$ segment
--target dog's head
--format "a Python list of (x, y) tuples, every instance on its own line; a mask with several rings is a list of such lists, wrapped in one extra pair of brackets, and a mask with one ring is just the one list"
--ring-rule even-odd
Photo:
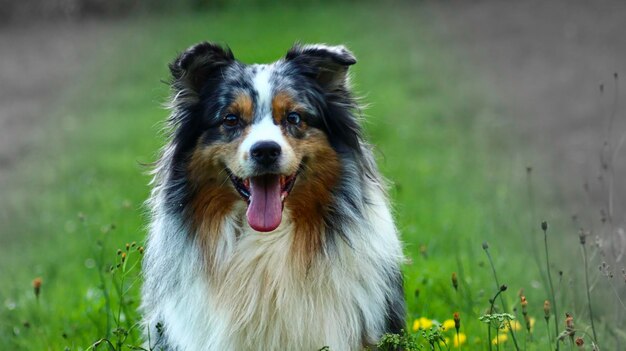
[(280, 225), (285, 207), (300, 217), (318, 216), (332, 200), (332, 191), (342, 173), (341, 154), (358, 153), (360, 149), (360, 126), (353, 113), (356, 106), (348, 87), (348, 68), (357, 62), (352, 53), (342, 46), (310, 45), (297, 45), (290, 49), (284, 58), (271, 64), (247, 65), (236, 60), (230, 50), (211, 43), (201, 43), (190, 48), (179, 56), (170, 66), (174, 95), (172, 120), (175, 127), (173, 138), (173, 175), (177, 182), (185, 184), (192, 210), (196, 216), (216, 215), (210, 211), (224, 213), (238, 202), (245, 203), (247, 223), (254, 229), (263, 232), (273, 231)]

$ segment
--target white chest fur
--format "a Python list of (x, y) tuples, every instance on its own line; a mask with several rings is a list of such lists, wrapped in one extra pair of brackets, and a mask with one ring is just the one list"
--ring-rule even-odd
[[(349, 245), (340, 238), (336, 239), (332, 252), (318, 257), (305, 273), (295, 268), (289, 252), (293, 236), (288, 219), (273, 233), (257, 233), (250, 230), (235, 237), (235, 232), (240, 230), (232, 219), (225, 227), (223, 239), (219, 242), (218, 271), (211, 279), (203, 270), (198, 246), (193, 244), (167, 247), (166, 233), (159, 233), (158, 223), (153, 223), (146, 274), (148, 280), (160, 270), (177, 269), (176, 279), (165, 277), (155, 285), (159, 287), (159, 297), (143, 305), (147, 323), (164, 322), (168, 344), (180, 350), (317, 350), (327, 345), (333, 350), (357, 350), (365, 343), (375, 341), (383, 331), (385, 318), (385, 302), (389, 294), (387, 270), (382, 267), (396, 266), (401, 259), (401, 249), (389, 211), (383, 199), (379, 196), (379, 201), (368, 207), (368, 221), (353, 228), (345, 228), (347, 237), (353, 238)], [(151, 268), (158, 255), (178, 255), (176, 267)], [(144, 295), (152, 294), (144, 289)]]

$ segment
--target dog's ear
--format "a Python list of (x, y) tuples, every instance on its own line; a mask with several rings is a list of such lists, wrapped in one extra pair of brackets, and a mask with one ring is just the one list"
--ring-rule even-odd
[(172, 86), (177, 91), (188, 90), (194, 93), (199, 93), (199, 92), (209, 77), (235, 61), (232, 51), (228, 47), (224, 48), (216, 44), (207, 42), (202, 42), (191, 47), (177, 57), (169, 66), (170, 71), (173, 79)]
[(357, 62), (355, 57), (344, 45), (330, 46), (322, 44), (308, 45), (295, 44), (288, 52), (285, 58), (286, 61), (290, 61), (302, 66), (305, 68), (304, 73), (316, 80), (321, 87), (327, 90), (333, 90), (346, 87), (348, 68)]

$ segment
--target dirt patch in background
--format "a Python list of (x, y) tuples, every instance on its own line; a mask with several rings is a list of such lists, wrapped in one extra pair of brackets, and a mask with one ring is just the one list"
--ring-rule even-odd
[(0, 114), (0, 186), (5, 180), (7, 174), (32, 148), (36, 144), (44, 146), (47, 139), (46, 128), (58, 112), (62, 94), (78, 82), (76, 78), (94, 54), (110, 31), (110, 25), (98, 22), (70, 22), (58, 21), (46, 23), (31, 23), (27, 25), (15, 25), (0, 28)]
[[(609, 141), (609, 147), (615, 148), (626, 131), (624, 108), (626, 93), (626, 1), (499, 1), (432, 2), (426, 6), (436, 32), (443, 40), (442, 46), (452, 46), (460, 56), (455, 60), (489, 86), (501, 108), (507, 131), (520, 136), (531, 153), (521, 156), (530, 165), (539, 165), (538, 160), (547, 159), (547, 169), (536, 169), (535, 176), (548, 176), (557, 188), (563, 205), (574, 213), (588, 207), (580, 206), (586, 199), (583, 183), (588, 183), (592, 193), (593, 213), (597, 221), (600, 217), (600, 210), (605, 209), (609, 181), (606, 174), (599, 180), (604, 141)], [(626, 144), (621, 153), (617, 153), (614, 162), (614, 212), (616, 219), (623, 220), (626, 192)], [(619, 101), (612, 127), (608, 128), (614, 97), (617, 92)], [(613, 76), (615, 72), (621, 75), (620, 81), (623, 88), (616, 92)], [(600, 94), (600, 84), (604, 84), (604, 92)]]

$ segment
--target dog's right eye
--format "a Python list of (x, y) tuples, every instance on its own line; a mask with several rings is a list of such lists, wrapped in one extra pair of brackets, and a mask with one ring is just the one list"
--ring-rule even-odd
[(229, 127), (234, 127), (238, 125), (239, 123), (239, 117), (233, 114), (228, 114), (224, 117), (223, 122), (223, 124)]

